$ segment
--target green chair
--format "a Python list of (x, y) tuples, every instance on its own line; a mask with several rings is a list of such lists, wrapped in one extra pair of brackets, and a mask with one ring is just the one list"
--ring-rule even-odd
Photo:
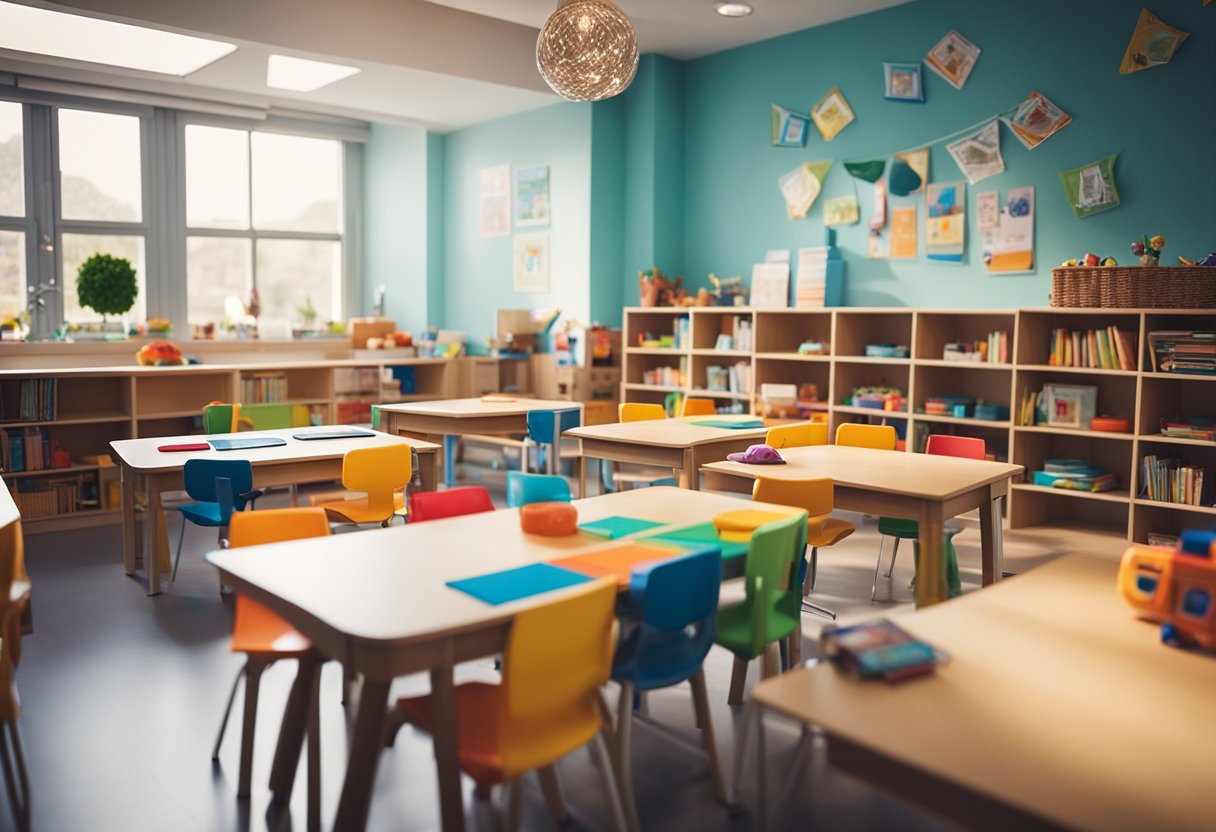
[(800, 627), (801, 593), (797, 580), (797, 571), (806, 543), (808, 514), (800, 510), (784, 519), (763, 525), (756, 529), (750, 540), (745, 565), (745, 600), (738, 604), (722, 608), (718, 612), (716, 642), (735, 654), (735, 664), (728, 701), (733, 706), (741, 703), (748, 665), (755, 657), (765, 656), (763, 671), (765, 677), (776, 674), (779, 662), (777, 644)]

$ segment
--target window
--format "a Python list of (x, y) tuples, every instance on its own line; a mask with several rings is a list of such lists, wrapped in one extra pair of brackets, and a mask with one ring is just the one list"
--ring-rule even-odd
[(343, 149), (341, 141), (193, 124), (185, 126), (187, 299), (188, 321), (192, 324), (224, 322), (227, 297), (234, 296), (246, 303), (256, 287), (260, 304), (259, 329), (263, 337), (286, 337), (302, 317), (297, 310), (310, 302), (322, 322), (343, 317)]
[(23, 111), (20, 104), (0, 101), (0, 319), (7, 320), (19, 314), (23, 308), (26, 279), (26, 232), (23, 218), (26, 214), (25, 205), (25, 185)]

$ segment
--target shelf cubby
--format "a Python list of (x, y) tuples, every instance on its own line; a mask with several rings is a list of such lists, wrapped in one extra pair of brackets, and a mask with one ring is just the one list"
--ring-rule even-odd
[(836, 314), (833, 354), (840, 356), (864, 356), (867, 344), (893, 344), (911, 349), (913, 314), (912, 310), (893, 309), (885, 310), (861, 310), (839, 309)]
[(1131, 333), (1137, 342), (1141, 341), (1140, 324), (1140, 315), (1137, 311), (1053, 308), (1041, 310), (1019, 310), (1017, 324), (1018, 328), (1015, 363), (1025, 365), (1048, 365), (1052, 347), (1051, 342), (1052, 330), (1061, 328), (1069, 330), (1099, 330), (1114, 324), (1118, 330)]
[(829, 309), (791, 309), (787, 310), (757, 310), (755, 314), (755, 348), (757, 353), (786, 353), (796, 355), (801, 344), (807, 341), (817, 341), (825, 345), (825, 354), (831, 352), (833, 312)]
[(916, 359), (943, 360), (945, 344), (960, 342), (966, 343), (986, 342), (989, 334), (995, 331), (1006, 332), (1010, 364), (1013, 359), (1015, 312), (975, 312), (963, 310), (957, 311), (946, 311), (918, 312), (916, 322), (916, 336), (913, 354)]

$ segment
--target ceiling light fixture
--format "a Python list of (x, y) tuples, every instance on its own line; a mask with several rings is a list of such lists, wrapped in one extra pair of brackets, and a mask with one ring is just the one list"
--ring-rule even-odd
[(564, 98), (573, 101), (597, 101), (617, 95), (628, 87), (635, 75), (639, 56), (636, 32), (629, 18), (609, 0), (558, 0), (558, 8), (545, 23), (538, 37), (536, 52), (537, 65), (541, 75), (551, 88)]
[(0, 1), (0, 48), (16, 51), (177, 76), (188, 75), (236, 50), (234, 44), (150, 28)]
[(280, 89), (301, 92), (311, 92), (361, 72), (360, 68), (332, 63), (272, 54), (267, 59), (267, 86)]
[(739, 2), (720, 2), (715, 4), (714, 8), (715, 12), (721, 16), (732, 18), (739, 18), (748, 16), (753, 13), (753, 8), (749, 3)]

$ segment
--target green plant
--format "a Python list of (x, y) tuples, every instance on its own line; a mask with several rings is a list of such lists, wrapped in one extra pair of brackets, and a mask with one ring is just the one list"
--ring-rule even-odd
[(317, 313), (310, 296), (306, 296), (306, 302), (301, 306), (297, 307), (297, 312), (305, 322), (311, 322), (315, 320)]
[(87, 259), (80, 267), (77, 276), (77, 294), (79, 304), (102, 315), (103, 320), (109, 315), (121, 315), (130, 310), (134, 304), (138, 293), (138, 286), (135, 272), (130, 262), (126, 259), (98, 253)]

